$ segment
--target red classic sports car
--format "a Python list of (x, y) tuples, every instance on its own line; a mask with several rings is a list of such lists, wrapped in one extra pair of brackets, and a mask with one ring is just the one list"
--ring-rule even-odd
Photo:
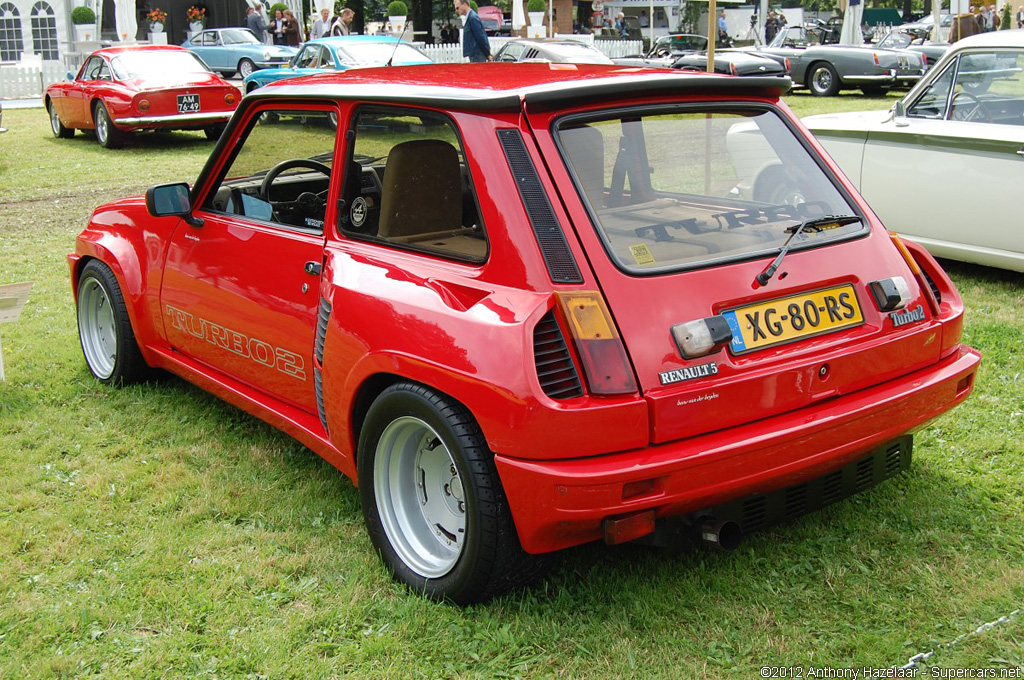
[(981, 356), (960, 342), (963, 304), (950, 279), (922, 247), (891, 236), (783, 103), (787, 79), (722, 76), (596, 65), (493, 64), (377, 68), (291, 79), (246, 96), (194, 185), (171, 184), (97, 208), (69, 260), (83, 350), (89, 370), (103, 383), (137, 382), (158, 367), (191, 381), (293, 435), (358, 483), (370, 537), (396, 579), (429, 596), (468, 604), (530, 581), (537, 573), (538, 555), (590, 541), (669, 543), (685, 535), (731, 549), (743, 533), (820, 507), (895, 475), (910, 464), (912, 433), (968, 397)]
[(76, 75), (68, 72), (68, 79), (47, 87), (44, 99), (54, 136), (61, 138), (72, 138), (76, 129), (94, 130), (99, 144), (108, 148), (120, 146), (129, 131), (156, 129), (203, 129), (209, 139), (217, 139), (241, 98), (240, 91), (217, 74), (211, 72), (201, 60), (187, 50), (176, 46), (133, 46), (100, 49), (90, 55)]

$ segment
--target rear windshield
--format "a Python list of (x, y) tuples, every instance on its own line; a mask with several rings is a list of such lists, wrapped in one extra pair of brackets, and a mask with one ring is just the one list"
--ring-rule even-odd
[[(604, 244), (618, 267), (632, 273), (647, 273), (700, 267), (776, 253), (792, 234), (795, 224), (825, 217), (858, 214), (776, 112), (764, 109), (687, 112), (617, 110), (612, 116), (562, 119), (556, 126), (556, 138)], [(858, 222), (804, 230), (791, 245), (792, 250), (816, 246), (864, 233), (865, 224)]]

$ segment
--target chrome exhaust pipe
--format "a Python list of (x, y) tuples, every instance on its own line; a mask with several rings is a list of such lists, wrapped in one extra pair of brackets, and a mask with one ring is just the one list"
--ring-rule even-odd
[(736, 522), (725, 520), (717, 520), (713, 518), (703, 518), (698, 525), (698, 537), (700, 542), (726, 552), (732, 552), (739, 546), (742, 538), (742, 530)]

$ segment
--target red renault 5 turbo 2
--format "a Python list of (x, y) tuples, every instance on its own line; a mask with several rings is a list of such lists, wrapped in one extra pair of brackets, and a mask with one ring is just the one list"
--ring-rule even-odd
[(93, 130), (100, 145), (109, 148), (120, 147), (129, 132), (144, 130), (204, 130), (208, 139), (218, 139), (241, 97), (241, 91), (212, 71), (196, 55), (179, 46), (148, 46), (106, 47), (90, 54), (76, 75), (69, 72), (66, 80), (54, 83), (47, 88), (44, 99), (54, 137), (71, 138), (77, 129)]
[(981, 356), (960, 342), (963, 305), (949, 278), (923, 248), (890, 235), (784, 104), (785, 79), (717, 76), (603, 65), (497, 64), (378, 68), (292, 79), (246, 96), (194, 185), (170, 184), (97, 208), (69, 258), (83, 353), (90, 371), (105, 384), (141, 380), (151, 367), (171, 371), (286, 431), (358, 483), (369, 535), (396, 579), (429, 596), (466, 604), (535, 579), (538, 555), (595, 540), (663, 544), (685, 533), (730, 549), (744, 532), (821, 507), (898, 473), (910, 464), (912, 433), (969, 396)]

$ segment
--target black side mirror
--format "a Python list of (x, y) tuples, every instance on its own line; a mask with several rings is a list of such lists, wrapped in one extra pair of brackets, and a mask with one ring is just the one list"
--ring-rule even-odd
[(202, 220), (193, 216), (189, 186), (185, 183), (171, 183), (152, 187), (147, 190), (145, 198), (148, 212), (154, 217), (167, 216), (182, 216), (188, 224), (198, 227), (203, 225)]

